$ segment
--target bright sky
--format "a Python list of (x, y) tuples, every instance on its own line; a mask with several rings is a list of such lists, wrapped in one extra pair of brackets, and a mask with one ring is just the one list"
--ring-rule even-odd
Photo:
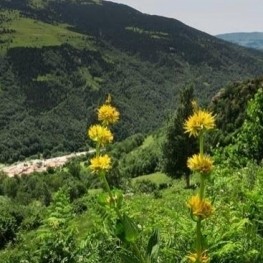
[(222, 33), (241, 32), (254, 32), (256, 31), (263, 32), (263, 0), (109, 0), (113, 2), (126, 4), (144, 13), (164, 16), (174, 18), (190, 26), (213, 35)]

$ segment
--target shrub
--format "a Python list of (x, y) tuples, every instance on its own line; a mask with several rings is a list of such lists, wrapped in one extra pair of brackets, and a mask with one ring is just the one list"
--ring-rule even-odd
[(152, 193), (158, 189), (158, 186), (154, 183), (148, 180), (144, 180), (136, 182), (135, 188), (139, 191), (143, 193)]

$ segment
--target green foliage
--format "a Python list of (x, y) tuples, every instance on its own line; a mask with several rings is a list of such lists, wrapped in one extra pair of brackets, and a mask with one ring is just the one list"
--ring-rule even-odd
[(17, 235), (18, 230), (20, 225), (23, 220), (24, 216), (23, 210), (18, 206), (12, 203), (12, 201), (7, 198), (3, 197), (1, 197), (0, 202), (0, 237), (1, 235), (0, 242), (0, 248), (2, 249), (10, 242), (14, 241)]
[(152, 174), (140, 176), (132, 179), (132, 183), (135, 184), (141, 181), (148, 180), (158, 185), (159, 186), (163, 184), (172, 184), (172, 179), (163, 173), (157, 172)]
[[(263, 250), (262, 213), (263, 201), (262, 197), (263, 173), (263, 168), (254, 164), (242, 169), (227, 168), (225, 165), (215, 170), (208, 181), (207, 196), (212, 199), (215, 212), (205, 227), (205, 234), (208, 238), (209, 253), (211, 257), (211, 262), (216, 263), (238, 262), (243, 263), (257, 263), (262, 261)], [(60, 192), (44, 217), (46, 227), (45, 236), (45, 246), (40, 243), (38, 235), (41, 231), (26, 232), (17, 242), (16, 250), (9, 248), (0, 253), (0, 262), (14, 263), (28, 260), (31, 263), (40, 262), (38, 256), (42, 247), (45, 254), (50, 256), (50, 260), (54, 259), (61, 260), (59, 254), (69, 259), (73, 254), (77, 260), (82, 257), (89, 263), (111, 262), (122, 263), (122, 257), (133, 260), (132, 255), (120, 249), (118, 241), (113, 238), (105, 224), (105, 209), (100, 213), (102, 217), (98, 216), (99, 205), (92, 195), (87, 196), (81, 200), (89, 209), (76, 217), (72, 211), (75, 207), (70, 205), (69, 198)], [(188, 216), (188, 210), (184, 202), (192, 195), (192, 190), (183, 189), (184, 182), (177, 179), (172, 187), (160, 191), (162, 196), (156, 199), (151, 194), (139, 193), (125, 197), (125, 206), (123, 207), (138, 224), (140, 231), (139, 241), (142, 246), (148, 246), (148, 253), (156, 237), (152, 230), (158, 228), (160, 241), (159, 248), (158, 260), (162, 262), (183, 262), (184, 256), (192, 250), (193, 243), (191, 243), (194, 226)], [(58, 220), (61, 226), (54, 231), (53, 226), (48, 224), (54, 219)], [(36, 205), (34, 209), (43, 210)], [(65, 250), (70, 245), (71, 250)], [(106, 215), (108, 221), (110, 215)]]
[(118, 142), (113, 145), (108, 146), (108, 148), (111, 154), (114, 158), (118, 159), (125, 154), (129, 153), (130, 152), (141, 145), (144, 141), (145, 137), (140, 133), (133, 135), (120, 142)]
[(84, 195), (87, 191), (87, 186), (90, 186), (92, 183), (91, 178), (89, 178), (90, 174), (86, 170), (86, 168), (79, 166), (81, 165), (72, 159), (72, 163), (70, 162), (62, 169), (52, 169), (52, 173), (51, 171), (40, 173), (33, 173), (29, 175), (31, 176), (26, 175), (10, 177), (4, 174), (0, 176), (0, 190), (1, 194), (10, 197), (14, 201), (20, 204), (29, 204), (33, 201), (39, 201), (45, 205), (49, 205), (51, 200), (52, 193), (57, 192), (59, 188), (63, 187), (69, 191), (71, 201), (80, 197)]
[(263, 146), (262, 140), (263, 132), (263, 114), (262, 110), (263, 100), (262, 89), (258, 89), (258, 90), (252, 99), (249, 100), (246, 111), (245, 119), (242, 125), (239, 129), (238, 132), (232, 141), (232, 143), (224, 148), (217, 149), (217, 158), (218, 162), (227, 162), (231, 165), (238, 166), (245, 166), (249, 162), (259, 162), (262, 160)]
[(149, 174), (154, 172), (158, 169), (159, 158), (155, 148), (153, 147), (149, 147), (146, 149), (141, 149), (136, 152), (136, 154), (127, 156), (123, 159), (123, 163), (121, 163), (121, 167), (123, 167), (122, 174), (123, 174), (131, 178), (131, 177), (135, 177), (144, 174)]
[(253, 98), (257, 91), (262, 85), (262, 78), (258, 78), (254, 79), (248, 80), (241, 82), (235, 82), (230, 84), (222, 89), (214, 96), (210, 105), (212, 112), (216, 115), (217, 129), (209, 138), (210, 143), (214, 146), (226, 146), (234, 142), (234, 139), (239, 131), (244, 122), (246, 115), (246, 111), (249, 101)]
[(212, 254), (212, 262), (217, 262), (221, 263), (230, 262), (260, 262), (263, 258), (263, 239), (262, 232), (257, 230), (262, 229), (262, 212), (259, 212), (262, 206), (262, 200), (260, 192), (262, 187), (262, 168), (255, 165), (251, 165), (245, 168), (237, 170), (220, 167), (214, 174), (208, 190), (212, 196), (215, 196), (214, 205), (219, 208), (215, 211), (215, 215), (209, 228), (214, 234), (209, 241)]
[(162, 139), (162, 135), (160, 131), (156, 131), (153, 135), (149, 136), (144, 140), (143, 144), (131, 151), (126, 154), (123, 154), (121, 158), (119, 158), (119, 169), (121, 177), (129, 178), (133, 178), (139, 176), (143, 174), (150, 174), (155, 172), (160, 169), (160, 155), (161, 147), (160, 147)]
[[(174, 20), (151, 16), (146, 16), (127, 7), (105, 2), (98, 4), (88, 0), (56, 1), (27, 0), (15, 1), (2, 0), (0, 4), (1, 9), (14, 9), (23, 11), (24, 17), (12, 18), (12, 11), (0, 19), (0, 24), (6, 27), (7, 31), (0, 31), (1, 38), (7, 34), (10, 38), (9, 47), (0, 42), (0, 48), (7, 51), (0, 59), (0, 125), (0, 162), (11, 162), (34, 155), (48, 156), (65, 152), (79, 150), (85, 143), (86, 124), (92, 122), (102, 94), (111, 93), (122, 113), (122, 120), (115, 130), (118, 140), (139, 132), (147, 133), (159, 127), (172, 105), (177, 92), (189, 81), (195, 80), (195, 92), (204, 98), (210, 98), (211, 94), (227, 81), (262, 72), (262, 54), (230, 46), (207, 35), (191, 29)], [(185, 262), (184, 256), (195, 246), (191, 240), (194, 226), (189, 218), (185, 202), (195, 189), (182, 189), (183, 182), (178, 180), (169, 188), (161, 187), (159, 173), (155, 183), (140, 183), (146, 190), (141, 193), (124, 194), (116, 190), (112, 192), (117, 199), (113, 202), (109, 195), (101, 195), (99, 201), (90, 190), (88, 195), (84, 196), (88, 188), (101, 186), (93, 175), (76, 161), (59, 170), (53, 170), (46, 173), (10, 178), (0, 175), (0, 194), (8, 197), (1, 198), (0, 231), (4, 238), (1, 242), (0, 261), (6, 263), (39, 263), (43, 262), (98, 263), (142, 262), (141, 255), (150, 262)], [(251, 165), (243, 169), (220, 167), (211, 175), (207, 193), (215, 208), (215, 213), (204, 229), (212, 263), (238, 262), (243, 263), (257, 263), (263, 261), (263, 234), (262, 166)], [(149, 136), (143, 143), (144, 135), (138, 134), (110, 148), (115, 158), (112, 171), (107, 178), (112, 185), (120, 186), (121, 178), (147, 174), (160, 170), (160, 157), (163, 134)], [(262, 151), (260, 139), (261, 133), (259, 122), (252, 123), (250, 118), (262, 117), (262, 97), (258, 95), (249, 107), (247, 120), (239, 139), (246, 145), (246, 152), (258, 157)], [(220, 107), (226, 111), (229, 119), (233, 113), (235, 120), (225, 121), (221, 118), (223, 132), (218, 135), (223, 141), (222, 146), (231, 142), (229, 133), (242, 126), (243, 117), (237, 114), (241, 108), (237, 99), (232, 103), (221, 102)], [(34, 47), (25, 47), (32, 38), (19, 39), (18, 33), (35, 32), (37, 25), (46, 30), (46, 38), (33, 41)], [(56, 34), (60, 31), (73, 37), (67, 44)], [(189, 103), (178, 107), (178, 116), (184, 116)], [(15, 32), (10, 31), (17, 21), (21, 23)], [(75, 30), (85, 35), (85, 39), (72, 29), (73, 24)], [(116, 215), (116, 208), (120, 209), (121, 216)], [(12, 28), (5, 20), (11, 19)], [(51, 195), (58, 190), (52, 202)], [(257, 80), (251, 90), (261, 81)], [(88, 35), (92, 36), (86, 45)], [(184, 146), (180, 153), (186, 153)], [(70, 25), (67, 29), (62, 24)]]
[(73, 217), (72, 208), (69, 201), (69, 196), (64, 192), (60, 189), (54, 196), (52, 203), (48, 209), (46, 218), (43, 223), (41, 227), (38, 231), (38, 239), (39, 239), (37, 252), (38, 256), (38, 263), (50, 262), (55, 263), (64, 262), (68, 262), (73, 263), (78, 262), (76, 254), (75, 254), (77, 249), (76, 244), (75, 237), (71, 229), (68, 228), (68, 221)]
[(263, 91), (261, 87), (257, 92), (252, 100), (248, 104), (245, 121), (244, 122), (237, 137), (236, 142), (238, 146), (238, 150), (239, 154), (243, 155), (249, 159), (257, 160), (258, 162), (262, 160), (263, 152), (263, 140), (262, 142), (263, 134)]
[(69, 162), (67, 166), (68, 170), (69, 173), (74, 177), (75, 177), (79, 178), (80, 176), (81, 167), (79, 163), (79, 162), (74, 160), (74, 161)]
[(0, 59), (0, 122), (1, 126), (0, 137), (0, 162), (9, 163), (35, 155), (50, 156), (80, 150), (86, 142), (84, 134), (88, 123), (92, 122), (102, 94), (112, 93), (122, 113), (122, 120), (116, 128), (116, 138), (120, 140), (138, 132), (147, 133), (160, 127), (168, 113), (175, 108), (173, 105), (177, 92), (189, 82), (194, 81), (196, 94), (206, 102), (218, 89), (228, 81), (262, 73), (262, 54), (232, 46), (213, 37), (190, 28), (175, 20), (154, 16), (147, 16), (130, 8), (107, 2), (96, 4), (91, 0), (65, 1), (54, 1), (26, 0), (14, 1), (2, 0), (0, 4), (1, 9), (0, 20), (0, 51), (2, 55)]
[(143, 193), (151, 193), (153, 192), (158, 188), (156, 184), (146, 179), (146, 180), (137, 181), (135, 185), (135, 188), (139, 191)]
[(197, 151), (197, 147), (195, 139), (188, 136), (185, 132), (183, 127), (185, 121), (193, 112), (193, 108), (192, 104), (193, 100), (193, 87), (191, 86), (181, 91), (180, 95), (179, 104), (175, 114), (170, 121), (166, 130), (166, 137), (164, 142), (162, 146), (162, 161), (163, 171), (168, 175), (173, 178), (179, 178), (185, 175), (188, 179), (190, 175), (190, 171), (187, 166), (187, 158)]

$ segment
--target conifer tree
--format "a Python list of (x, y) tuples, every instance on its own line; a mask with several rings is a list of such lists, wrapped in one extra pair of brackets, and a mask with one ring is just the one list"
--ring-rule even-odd
[(190, 171), (186, 164), (188, 156), (189, 156), (196, 152), (197, 150), (196, 140), (186, 135), (183, 128), (183, 124), (185, 120), (192, 114), (194, 109), (193, 100), (193, 86), (190, 86), (183, 89), (180, 93), (179, 103), (176, 111), (169, 123), (166, 132), (166, 136), (164, 144), (162, 146), (162, 157), (163, 171), (169, 176), (173, 178), (180, 178), (185, 175), (186, 181), (186, 187), (190, 187)]

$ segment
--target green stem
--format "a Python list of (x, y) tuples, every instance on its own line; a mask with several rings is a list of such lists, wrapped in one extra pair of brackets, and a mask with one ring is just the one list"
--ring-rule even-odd
[(203, 249), (202, 246), (202, 235), (201, 226), (202, 228), (201, 223), (201, 218), (198, 218), (196, 229), (197, 243), (197, 258), (200, 259), (201, 259)]
[(99, 143), (97, 143), (96, 148), (96, 156), (97, 158), (100, 154), (100, 147)]
[(199, 137), (199, 146), (200, 154), (203, 155), (204, 153), (204, 135), (202, 132)]
[(203, 175), (201, 173), (200, 176), (200, 189), (199, 196), (202, 201), (204, 199), (205, 191), (205, 179)]
[(122, 220), (122, 217), (120, 212), (113, 197), (110, 187), (106, 178), (105, 174), (102, 174), (101, 177), (107, 192), (108, 192), (108, 193), (110, 197), (112, 203), (113, 201), (114, 206), (113, 206), (116, 213), (119, 219)]
[[(202, 220), (200, 216), (199, 217), (197, 221), (196, 229), (197, 247), (197, 254), (198, 262), (201, 262), (202, 252), (203, 252), (202, 237)], [(205, 179), (201, 172), (200, 175), (200, 185), (199, 196), (202, 201), (204, 199), (205, 191)], [(199, 137), (199, 147), (200, 155), (203, 156), (204, 152), (204, 135), (202, 132)]]
[[(122, 220), (123, 218), (118, 208), (115, 204), (115, 201), (112, 194), (110, 187), (106, 178), (105, 174), (102, 174), (101, 177), (107, 192), (108, 192), (109, 195), (111, 200), (114, 204), (114, 209), (119, 219)], [(147, 261), (141, 253), (137, 245), (138, 244), (132, 243), (131, 244), (135, 252), (139, 258), (141, 262), (142, 263), (147, 263)]]
[[(201, 200), (204, 198), (205, 190), (205, 179), (203, 175), (201, 173), (200, 176), (200, 189), (199, 196)], [(201, 133), (199, 137), (199, 145), (200, 155), (203, 156), (204, 152), (204, 133)]]
[[(118, 207), (116, 206), (116, 202), (113, 197), (111, 190), (111, 189), (108, 182), (104, 172), (101, 172), (99, 176), (101, 178), (106, 190), (108, 193), (110, 197), (110, 199), (113, 204), (114, 209), (116, 213), (116, 214), (121, 221), (123, 220), (123, 218), (120, 212)], [(134, 250), (141, 262), (142, 263), (150, 263), (142, 254), (139, 249), (137, 245), (138, 244), (132, 243), (131, 244)], [(100, 153), (100, 147), (99, 143), (97, 143), (96, 148), (96, 157), (98, 157)]]
[(147, 262), (151, 263), (146, 259), (145, 259), (143, 255), (141, 253), (137, 245), (138, 244), (132, 243), (132, 245), (135, 251), (141, 262), (142, 263), (149, 263)]

